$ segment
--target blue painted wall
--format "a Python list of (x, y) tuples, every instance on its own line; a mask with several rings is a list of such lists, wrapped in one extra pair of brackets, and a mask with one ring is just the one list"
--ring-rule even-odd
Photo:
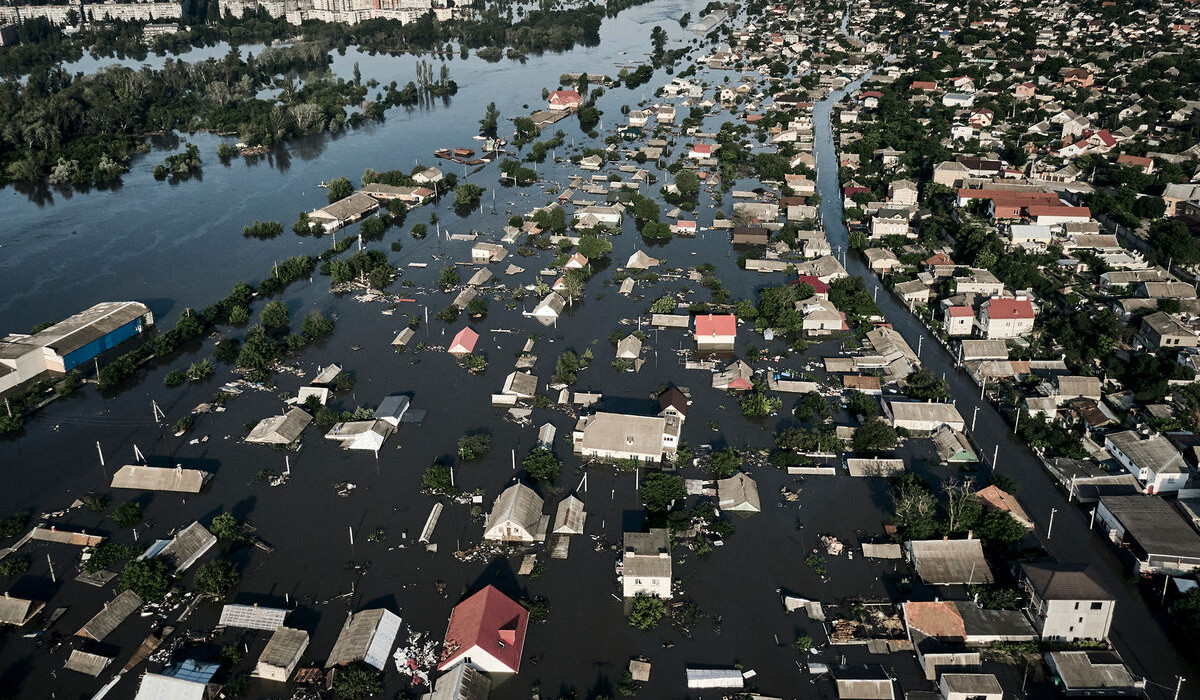
[(125, 341), (141, 332), (142, 328), (142, 318), (137, 318), (101, 337), (75, 350), (64, 357), (64, 368), (68, 371)]

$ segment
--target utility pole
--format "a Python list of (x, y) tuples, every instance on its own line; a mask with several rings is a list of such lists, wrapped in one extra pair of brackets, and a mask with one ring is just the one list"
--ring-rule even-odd
[(1089, 525), (1089, 530), (1094, 529), (1094, 523), (1097, 510), (1095, 507), (1091, 510)]
[(992, 462), (992, 466), (993, 472), (997, 471), (998, 465), (997, 461), (998, 459), (998, 442), (994, 448), (993, 458)]
[(1177, 684), (1174, 696), (1174, 700), (1179, 700), (1180, 694), (1182, 684), (1186, 679), (1181, 676), (1177, 676)]
[(1015, 411), (1014, 428), (1014, 434), (1016, 434), (1019, 426), (1019, 421), (1021, 413), (1020, 407), (1018, 406)]
[(1052, 507), (1051, 509), (1050, 518), (1047, 531), (1047, 540), (1051, 539), (1054, 519), (1057, 509)]
[(971, 425), (971, 431), (974, 433), (976, 426), (977, 415), (979, 411), (979, 407), (978, 405), (974, 407)]

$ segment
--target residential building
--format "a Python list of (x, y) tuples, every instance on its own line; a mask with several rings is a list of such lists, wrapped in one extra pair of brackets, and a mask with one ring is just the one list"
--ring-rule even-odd
[(299, 663), (310, 642), (308, 632), (279, 625), (274, 631), (270, 639), (260, 655), (254, 668), (250, 675), (255, 678), (282, 683), (286, 683)]
[(948, 336), (955, 337), (968, 336), (972, 334), (975, 324), (975, 317), (974, 310), (969, 306), (949, 306), (944, 309), (943, 316), (943, 327)]
[(515, 673), (519, 671), (528, 624), (529, 611), (493, 586), (489, 585), (455, 606), (451, 613), (437, 669), (444, 671), (461, 664), (469, 664), (486, 673)]
[(220, 691), (221, 685), (210, 682), (221, 666), (216, 663), (202, 662), (190, 659), (167, 666), (161, 673), (147, 673), (143, 675), (135, 700), (157, 700), (164, 698), (183, 700), (205, 700), (217, 696)]
[(1134, 573), (1142, 575), (1164, 574), (1181, 576), (1190, 575), (1200, 568), (1200, 536), (1173, 506), (1158, 496), (1134, 495), (1101, 495), (1096, 510), (1096, 524), (1121, 551)]
[(937, 540), (911, 540), (904, 544), (917, 573), (925, 583), (932, 585), (978, 584), (991, 583), (994, 579), (983, 553), (981, 540), (970, 538), (958, 540), (941, 539)]
[(382, 671), (388, 660), (391, 649), (399, 630), (401, 619), (387, 609), (377, 608), (360, 611), (348, 616), (326, 661), (325, 669), (347, 665), (357, 662), (363, 662)]
[(643, 416), (602, 412), (581, 417), (578, 421), (573, 435), (574, 451), (585, 456), (608, 460), (631, 459), (644, 462), (660, 462), (665, 454), (673, 456), (678, 447), (681, 428), (681, 420), (672, 416)]
[(362, 192), (356, 192), (344, 198), (309, 213), (309, 218), (312, 222), (320, 224), (327, 233), (335, 231), (340, 228), (357, 221), (379, 209), (379, 202), (374, 197)]
[(487, 700), (491, 690), (491, 681), (488, 676), (471, 663), (464, 662), (455, 665), (447, 672), (437, 678), (433, 685), (433, 692), (427, 696), (427, 700)]
[(1027, 336), (1033, 331), (1036, 314), (1032, 304), (1028, 299), (1014, 299), (993, 297), (981, 305), (978, 317), (978, 325), (981, 335), (990, 339), (998, 339), (1019, 338)]
[(623, 557), (621, 563), (621, 574), (624, 598), (632, 598), (639, 594), (645, 594), (666, 600), (672, 598), (672, 563), (668, 531), (664, 528), (653, 528), (648, 532), (624, 532)]
[(756, 482), (743, 472), (739, 472), (733, 476), (717, 481), (718, 506), (720, 510), (746, 512), (761, 512), (761, 504)]
[(549, 527), (549, 516), (543, 515), (543, 499), (531, 488), (520, 483), (514, 483), (500, 493), (485, 521), (483, 538), (488, 541), (507, 543), (530, 543), (544, 541)]
[(583, 100), (580, 94), (574, 90), (561, 90), (550, 93), (548, 100), (548, 109), (555, 111), (559, 111), (576, 109), (583, 104)]
[(939, 682), (939, 689), (943, 700), (1003, 700), (1003, 689), (995, 675), (979, 673), (943, 673)]
[(889, 400), (883, 402), (884, 411), (893, 428), (903, 428), (912, 432), (922, 434), (931, 434), (944, 424), (960, 432), (965, 428), (965, 421), (954, 405), (949, 403), (943, 403)]
[(834, 676), (838, 700), (892, 700), (896, 697), (894, 681), (886, 668), (878, 664), (863, 664), (851, 666), (839, 666), (834, 669)]
[(474, 330), (469, 327), (465, 327), (456, 334), (452, 340), (447, 351), (451, 355), (460, 358), (472, 352), (478, 340), (479, 336)]
[(1056, 642), (1072, 642), (1080, 640), (1106, 640), (1111, 626), (1115, 607), (1115, 599), (1093, 580), (1084, 567), (1051, 563), (1021, 563), (1018, 581), (1030, 597), (1026, 611), (1043, 641)]
[(1157, 311), (1143, 317), (1140, 333), (1145, 345), (1151, 348), (1173, 348), (1196, 347), (1200, 344), (1200, 340), (1194, 332), (1189, 329), (1172, 316), (1162, 311)]
[(710, 351), (733, 350), (736, 339), (736, 317), (731, 314), (718, 315), (714, 314), (697, 314), (695, 318), (694, 338), (699, 352)]
[(1121, 465), (1137, 478), (1146, 493), (1153, 494), (1179, 491), (1187, 483), (1189, 473), (1183, 456), (1167, 438), (1157, 433), (1144, 438), (1133, 430), (1126, 430), (1105, 435), (1105, 447)]

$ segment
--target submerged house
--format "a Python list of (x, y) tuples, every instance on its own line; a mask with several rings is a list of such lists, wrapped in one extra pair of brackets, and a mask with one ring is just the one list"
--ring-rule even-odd
[(723, 511), (761, 512), (761, 506), (758, 489), (755, 481), (743, 472), (739, 472), (733, 476), (725, 479), (718, 480), (717, 484), (718, 498), (718, 507)]
[(631, 459), (643, 462), (661, 462), (664, 454), (674, 455), (678, 447), (682, 422), (674, 416), (644, 416), (600, 412), (579, 418), (573, 434), (574, 451), (585, 456), (611, 460)]
[(189, 493), (198, 493), (212, 476), (210, 472), (193, 469), (185, 469), (181, 467), (167, 468), (152, 467), (143, 465), (125, 465), (113, 475), (110, 487), (138, 490)]
[(163, 560), (177, 574), (183, 573), (216, 544), (217, 538), (206, 528), (198, 522), (194, 522), (170, 539), (158, 540), (141, 555), (138, 559), (157, 558)]
[(169, 666), (160, 673), (146, 673), (142, 678), (135, 700), (209, 700), (219, 697), (221, 686), (211, 682), (219, 669), (219, 664), (189, 659)]
[(349, 615), (326, 662), (325, 667), (343, 666), (360, 661), (381, 670), (385, 667), (392, 646), (400, 628), (400, 618), (388, 610), (381, 608), (365, 610)]
[(550, 518), (542, 514), (543, 500), (532, 488), (519, 483), (510, 486), (499, 495), (485, 522), (484, 539), (489, 541), (513, 543), (530, 543), (545, 540)]
[(340, 442), (342, 449), (351, 450), (368, 450), (378, 452), (386, 440), (397, 429), (390, 421), (379, 419), (343, 422), (335, 424), (325, 436), (326, 439), (336, 440)]
[(275, 416), (264, 419), (257, 424), (244, 441), (255, 444), (286, 445), (295, 443), (303, 431), (312, 422), (312, 415), (299, 408), (293, 408), (281, 416)]
[(287, 681), (299, 663), (310, 642), (308, 632), (279, 625), (274, 631), (250, 675), (256, 678), (283, 683)]
[(496, 588), (489, 585), (455, 606), (451, 613), (438, 666), (438, 670), (447, 670), (461, 664), (469, 664), (487, 673), (518, 673), (528, 625), (528, 611)]
[(621, 567), (623, 594), (625, 598), (631, 598), (641, 594), (649, 595), (667, 600), (671, 598), (672, 565), (669, 536), (666, 528), (651, 528), (649, 532), (624, 532), (623, 557)]

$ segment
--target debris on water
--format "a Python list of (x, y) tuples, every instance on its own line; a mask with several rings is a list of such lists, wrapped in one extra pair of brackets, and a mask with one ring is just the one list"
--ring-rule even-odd
[(338, 482), (333, 485), (338, 495), (342, 497), (348, 497), (353, 490), (357, 488), (356, 484), (348, 482)]
[(403, 675), (409, 677), (411, 685), (415, 687), (424, 684), (428, 684), (430, 675), (435, 668), (438, 660), (438, 642), (422, 632), (412, 632), (406, 642), (401, 644), (393, 655), (397, 670)]

